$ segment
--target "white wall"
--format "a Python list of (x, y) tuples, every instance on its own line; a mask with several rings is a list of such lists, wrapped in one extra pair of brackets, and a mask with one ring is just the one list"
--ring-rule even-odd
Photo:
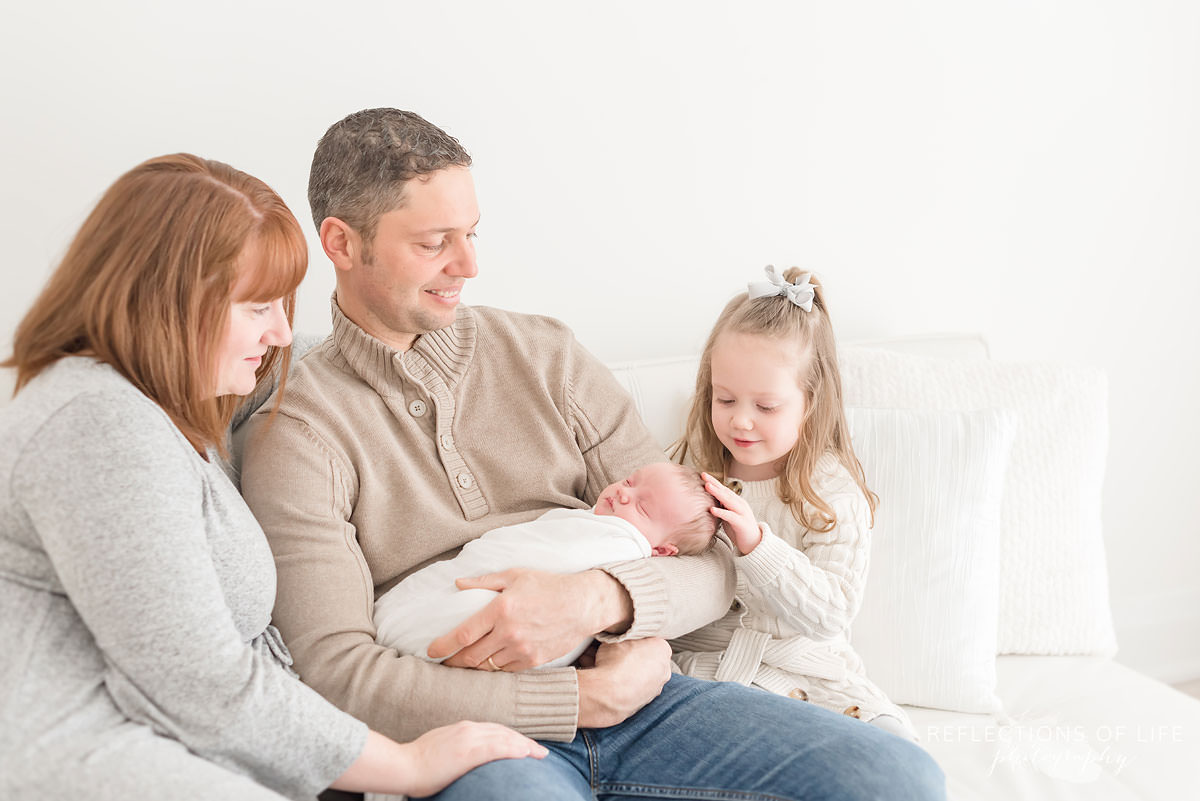
[[(823, 273), (843, 339), (948, 331), (981, 331), (997, 358), (1085, 363), (1110, 372), (1112, 433), (1105, 511), (1114, 606), (1124, 661), (1168, 679), (1200, 674), (1200, 504), (1194, 458), (1199, 451), (1200, 329), (1194, 307), (1200, 293), (1200, 5), (1166, 0), (1034, 0), (991, 3), (944, 0), (706, 4), (429, 3), (423, 12), (399, 2), (160, 3), (125, 0), (97, 4), (5, 2), (6, 47), (0, 50), (3, 177), (0, 222), (8, 248), (0, 292), (0, 351), (87, 210), (116, 175), (148, 156), (185, 149), (227, 161), (275, 185), (302, 219), (308, 214), (304, 190), (313, 144), (327, 126), (350, 111), (378, 104), (414, 109), (459, 136), (472, 152), (483, 217), (479, 247), (482, 272), (469, 288), (468, 301), (558, 315), (604, 360), (669, 355), (695, 350), (723, 302), (766, 263), (807, 265)], [(300, 329), (325, 332), (331, 271), (316, 248), (301, 296)]]

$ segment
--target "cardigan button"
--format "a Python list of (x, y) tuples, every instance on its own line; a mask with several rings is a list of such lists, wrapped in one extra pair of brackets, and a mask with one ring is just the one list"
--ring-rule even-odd
[(862, 715), (860, 707), (856, 705), (852, 705), (843, 710), (843, 714), (857, 719), (861, 719)]
[(415, 417), (421, 417), (427, 412), (427, 406), (425, 402), (421, 400), (414, 400), (408, 405), (408, 409), (411, 415)]
[(449, 451), (453, 451), (453, 440), (450, 434), (442, 434), (439, 439), (444, 450)]
[(469, 489), (474, 485), (473, 477), (468, 473), (464, 472), (457, 475), (456, 480), (459, 486), (464, 489)]
[(808, 695), (805, 690), (797, 687), (792, 689), (788, 694), (788, 697), (798, 700), (804, 701), (808, 701)]

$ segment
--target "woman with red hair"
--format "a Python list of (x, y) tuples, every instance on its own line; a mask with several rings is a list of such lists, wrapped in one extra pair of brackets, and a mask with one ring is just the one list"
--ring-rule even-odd
[(180, 154), (149, 160), (119, 178), (87, 218), (55, 273), (15, 333), (13, 355), (2, 365), (17, 369), (16, 396), (0, 413), (0, 677), (0, 791), (0, 797), (249, 799), (310, 798), (326, 787), (421, 795), (434, 793), (474, 766), (496, 758), (544, 755), (544, 748), (500, 725), (465, 723), (436, 730), (409, 744), (396, 744), (333, 707), (297, 679), (279, 634), (269, 622), (275, 591), (274, 561), (261, 530), (222, 467), (228, 425), (244, 394), (269, 390), (272, 376), (286, 376), (295, 290), (307, 269), (307, 248), (301, 230), (282, 200), (261, 181), (221, 163)]

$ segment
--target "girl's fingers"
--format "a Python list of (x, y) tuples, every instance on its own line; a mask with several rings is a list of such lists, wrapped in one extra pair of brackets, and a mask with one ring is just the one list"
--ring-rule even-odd
[(733, 520), (741, 516), (738, 513), (720, 506), (714, 506), (709, 509), (713, 515), (723, 520)]

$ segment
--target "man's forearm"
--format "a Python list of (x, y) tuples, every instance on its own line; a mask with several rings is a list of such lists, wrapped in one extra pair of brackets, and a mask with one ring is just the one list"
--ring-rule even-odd
[(736, 574), (728, 546), (719, 540), (709, 552), (696, 556), (650, 558), (604, 566), (604, 570), (621, 584), (633, 605), (633, 616), (625, 629), (604, 627), (597, 636), (601, 641), (613, 642), (628, 638), (661, 637), (668, 639), (683, 635), (721, 617), (729, 608), (736, 585)]
[(611, 634), (620, 634), (626, 631), (633, 622), (634, 612), (633, 600), (623, 584), (607, 572), (598, 569), (587, 571), (580, 576), (594, 609), (595, 631)]

